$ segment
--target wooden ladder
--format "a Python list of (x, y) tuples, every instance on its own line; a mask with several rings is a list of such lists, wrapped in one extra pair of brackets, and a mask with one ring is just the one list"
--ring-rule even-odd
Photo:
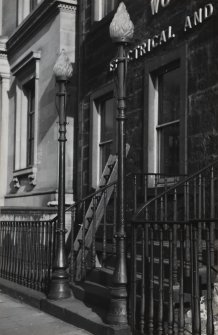
[[(114, 190), (114, 187), (108, 187), (106, 194), (106, 200), (105, 198), (104, 191), (99, 192), (98, 196), (92, 198), (84, 219), (76, 238), (74, 242), (74, 250), (76, 257), (76, 280), (80, 281), (82, 277), (81, 270), (81, 265), (83, 254), (81, 253), (85, 251), (85, 258), (86, 258), (90, 249), (92, 242), (92, 238), (93, 222), (95, 222), (95, 231), (97, 231), (104, 214), (104, 208), (108, 203)], [(117, 155), (113, 155), (111, 154), (108, 159), (101, 177), (100, 180), (99, 185), (96, 191), (116, 181), (117, 181)], [(83, 242), (85, 238), (85, 250), (83, 251), (82, 250), (84, 242)], [(97, 255), (96, 257), (96, 263), (98, 263)], [(95, 221), (93, 220), (95, 215)], [(82, 226), (85, 225), (85, 227)]]

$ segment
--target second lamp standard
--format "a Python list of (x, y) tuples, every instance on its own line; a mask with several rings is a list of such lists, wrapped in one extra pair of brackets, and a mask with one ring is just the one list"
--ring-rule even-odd
[(117, 100), (118, 105), (117, 112), (118, 136), (118, 174), (117, 197), (118, 204), (117, 205), (118, 210), (117, 215), (117, 230), (115, 236), (117, 243), (117, 248), (116, 263), (113, 278), (113, 285), (111, 291), (111, 299), (110, 308), (107, 319), (109, 323), (127, 326), (128, 322), (127, 317), (127, 278), (126, 255), (126, 238), (125, 205), (125, 179), (126, 171), (125, 167), (126, 155), (126, 131), (125, 127), (126, 119), (126, 73), (127, 57), (125, 47), (133, 37), (134, 31), (134, 27), (125, 6), (123, 2), (121, 2), (114, 17), (110, 26), (110, 35), (113, 42), (117, 44), (118, 49), (117, 66)]
[(72, 75), (73, 69), (68, 57), (66, 55), (64, 50), (62, 50), (57, 60), (53, 70), (55, 75), (56, 81), (58, 83), (59, 91), (57, 94), (59, 103), (59, 174), (58, 197), (58, 220), (55, 233), (55, 241), (56, 241), (54, 262), (53, 265), (53, 269), (48, 298), (56, 300), (70, 297), (72, 294), (69, 284), (68, 275), (66, 271), (67, 264), (65, 246), (65, 232), (66, 234), (65, 225), (65, 154), (66, 132), (66, 117), (65, 113), (66, 103), (66, 84), (69, 79)]

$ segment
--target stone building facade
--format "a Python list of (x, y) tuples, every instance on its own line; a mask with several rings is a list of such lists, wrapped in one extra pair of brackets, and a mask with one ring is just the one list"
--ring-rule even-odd
[[(218, 63), (216, 52), (218, 45), (217, 34), (218, 30), (217, 17), (217, 5), (216, 1), (195, 0), (183, 2), (175, 0), (162, 1), (156, 0), (147, 1), (143, 0), (131, 1), (126, 0), (125, 4), (135, 27), (134, 41), (127, 47), (128, 56), (126, 141), (131, 145), (127, 160), (127, 172), (159, 173), (168, 176), (175, 176), (191, 174), (212, 160), (217, 158), (218, 132), (218, 88), (217, 84), (218, 70)], [(116, 90), (113, 85), (116, 65), (116, 46), (112, 42), (109, 35), (109, 26), (114, 14), (117, 3), (113, 2), (110, 7), (102, 7), (101, 17), (96, 8), (108, 1), (89, 1), (81, 1), (81, 3), (80, 64), (81, 78), (80, 91), (78, 171), (78, 192), (85, 194), (92, 188), (96, 187), (98, 179), (109, 152), (116, 152)]]
[[(55, 97), (57, 89), (53, 72), (54, 65), (61, 50), (65, 50), (71, 62), (75, 65), (76, 50), (76, 30), (77, 0), (58, 1), (0, 0), (0, 11), (2, 15), (0, 21), (1, 30), (0, 43), (0, 77), (1, 81), (0, 136), (0, 161), (1, 167), (0, 196), (1, 206), (44, 207), (50, 203), (57, 200), (58, 174), (58, 118), (57, 101)], [(73, 200), (74, 158), (74, 127), (76, 96), (75, 90), (76, 82), (75, 66), (74, 67), (74, 75), (68, 87), (70, 97), (67, 104), (67, 126), (66, 183), (67, 202), (71, 204)]]
[[(81, 0), (78, 5), (77, 0), (26, 1), (1, 0), (0, 33), (0, 164), (0, 196), (1, 206), (43, 207), (57, 199), (58, 163), (58, 117), (55, 98), (55, 81), (52, 70), (60, 50), (65, 49), (74, 66), (74, 74), (69, 86), (69, 97), (67, 111), (68, 124), (67, 129), (66, 186), (67, 203), (71, 203), (76, 199), (80, 199), (96, 187), (109, 154), (117, 152), (116, 105), (116, 90), (114, 86), (117, 47), (112, 42), (109, 35), (109, 26), (119, 2), (118, 0)], [(127, 160), (127, 172), (158, 173), (169, 177), (190, 174), (217, 157), (218, 135), (218, 88), (217, 84), (218, 64), (216, 53), (218, 41), (216, 37), (218, 30), (216, 1), (195, 0), (183, 2), (176, 0), (138, 0), (134, 1), (126, 0), (125, 4), (135, 27), (134, 39), (127, 48), (128, 55), (126, 140), (131, 145)], [(34, 121), (31, 125), (31, 137), (28, 130), (27, 113), (32, 102)]]

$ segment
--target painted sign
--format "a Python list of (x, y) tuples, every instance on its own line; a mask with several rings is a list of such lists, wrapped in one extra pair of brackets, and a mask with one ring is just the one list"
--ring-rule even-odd
[[(168, 26), (167, 28), (152, 36), (146, 40), (142, 43), (133, 48), (128, 51), (127, 58), (131, 61), (135, 60), (151, 52), (158, 47), (162, 45), (167, 43), (176, 37), (176, 35), (172, 26)], [(188, 32), (195, 27), (198, 26), (211, 17), (214, 13), (214, 8), (213, 4), (209, 3), (195, 11), (194, 11), (193, 15), (189, 15), (185, 17), (183, 28), (184, 33)], [(152, 15), (158, 14), (159, 6), (166, 7), (170, 4), (170, 0), (151, 0)], [(117, 67), (118, 59), (113, 59), (110, 64), (110, 71), (112, 71)]]
[(166, 29), (161, 31), (160, 33), (155, 35), (133, 49), (131, 50), (129, 50), (128, 57), (130, 60), (139, 58), (141, 56), (150, 52), (154, 49), (163, 44), (167, 43), (167, 42), (175, 37), (175, 34), (173, 33), (172, 26), (170, 26)]
[(200, 24), (201, 24), (206, 20), (213, 15), (214, 11), (214, 8), (212, 4), (211, 3), (206, 5), (205, 4), (204, 8), (200, 8), (196, 11), (194, 13), (192, 17), (188, 16), (185, 19), (184, 30), (185, 32)]
[(151, 0), (151, 7), (152, 15), (158, 14), (159, 10), (160, 7), (164, 8), (169, 6), (169, 5), (171, 1), (172, 0)]

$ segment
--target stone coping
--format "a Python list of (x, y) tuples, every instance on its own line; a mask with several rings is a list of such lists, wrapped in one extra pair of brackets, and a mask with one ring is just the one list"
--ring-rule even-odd
[(47, 214), (51, 213), (52, 214), (56, 214), (57, 212), (57, 208), (51, 207), (28, 207), (10, 206), (0, 206), (0, 213), (3, 214), (25, 214), (40, 213)]

